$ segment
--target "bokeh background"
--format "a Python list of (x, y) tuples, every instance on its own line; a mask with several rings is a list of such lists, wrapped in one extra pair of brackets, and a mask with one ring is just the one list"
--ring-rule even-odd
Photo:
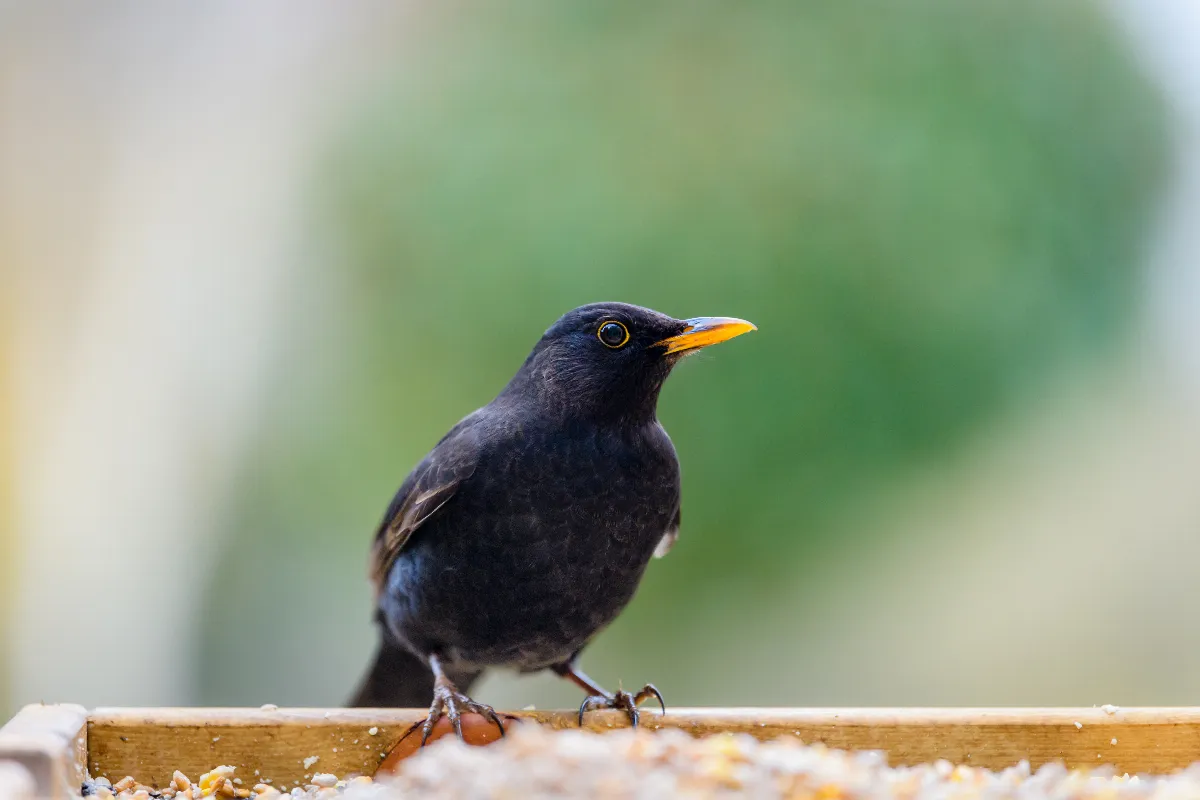
[[(89, 704), (340, 705), (356, 682), (373, 643), (365, 555), (375, 524), (404, 475), (454, 421), (491, 398), (558, 315), (581, 303), (618, 298), (680, 316), (723, 314), (752, 319), (760, 332), (688, 361), (670, 380), (659, 409), (684, 464), (684, 531), (670, 558), (654, 563), (633, 605), (584, 655), (587, 670), (609, 686), (655, 681), (674, 705), (1192, 704), (1200, 700), (1200, 227), (1200, 54), (1200, 11), (1188, 0), (948, 0), (721, 3), (219, 2), (203, 4), (0, 3), (0, 712), (37, 699)], [(500, 706), (575, 706), (578, 691), (551, 678), (493, 675), (475, 695)]]

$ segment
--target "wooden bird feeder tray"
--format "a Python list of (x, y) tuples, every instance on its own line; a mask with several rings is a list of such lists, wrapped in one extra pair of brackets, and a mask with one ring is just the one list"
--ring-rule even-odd
[[(419, 735), (404, 736), (425, 714), (424, 710), (342, 709), (99, 708), (89, 711), (74, 705), (28, 705), (0, 729), (0, 797), (9, 797), (4, 781), (32, 779), (35, 798), (78, 798), (85, 773), (115, 781), (129, 774), (145, 785), (165, 787), (176, 769), (194, 777), (219, 765), (236, 765), (240, 773), (289, 785), (315, 772), (373, 775), (414, 752)], [(665, 716), (644, 708), (641, 723), (645, 729), (678, 728), (695, 735), (724, 732), (745, 733), (765, 741), (786, 735), (838, 749), (885, 751), (892, 765), (930, 763), (939, 759), (997, 770), (1027, 759), (1034, 768), (1053, 761), (1084, 770), (1110, 764), (1120, 773), (1166, 774), (1200, 761), (1200, 708), (1103, 708), (957, 709), (671, 708)], [(575, 711), (524, 711), (505, 714), (511, 724), (535, 723), (562, 730), (578, 727)], [(628, 727), (623, 713), (606, 711), (587, 714), (584, 728), (605, 731)], [(495, 738), (496, 730), (473, 718), (467, 726), (468, 740)], [(444, 719), (435, 736), (448, 733)]]

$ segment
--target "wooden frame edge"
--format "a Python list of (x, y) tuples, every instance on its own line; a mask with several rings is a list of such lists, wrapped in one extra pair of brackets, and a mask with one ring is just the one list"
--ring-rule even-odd
[(0, 760), (0, 798), (7, 800), (40, 800), (32, 774), (24, 765), (14, 761)]
[(88, 713), (81, 705), (27, 705), (0, 729), (0, 764), (18, 765), (20, 769), (5, 768), (9, 785), (19, 787), (23, 780), (22, 769), (31, 778), (34, 797), (54, 799), (80, 797), (82, 783), (86, 774), (87, 742), (86, 738)]
[[(842, 750), (884, 750), (893, 764), (927, 763), (940, 759), (998, 770), (1027, 759), (1034, 768), (1057, 760), (1072, 768), (1111, 766), (1128, 773), (1167, 773), (1200, 761), (1200, 708), (1104, 708), (930, 708), (882, 709), (678, 708), (661, 716), (656, 708), (643, 708), (642, 723), (646, 729), (678, 728), (693, 735), (727, 732), (748, 734), (763, 741), (785, 735)], [(298, 783), (318, 771), (341, 775), (373, 774), (386, 759), (389, 766), (416, 750), (416, 736), (403, 737), (427, 712), (422, 709), (249, 709), (215, 708), (101, 709), (93, 711), (88, 722), (89, 760), (93, 774), (116, 780), (128, 774), (150, 785), (164, 783), (175, 768), (193, 777), (222, 763), (237, 766), (242, 777), (270, 777), (277, 785)], [(563, 729), (578, 728), (577, 711), (508, 711), (508, 717)], [(594, 731), (609, 731), (629, 726), (622, 712), (589, 712), (583, 728)]]

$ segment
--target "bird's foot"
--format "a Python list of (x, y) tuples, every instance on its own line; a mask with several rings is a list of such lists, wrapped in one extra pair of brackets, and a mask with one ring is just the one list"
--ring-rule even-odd
[(593, 695), (586, 698), (579, 708), (579, 724), (582, 728), (584, 715), (587, 711), (599, 709), (613, 709), (625, 711), (633, 728), (638, 726), (640, 718), (638, 706), (647, 699), (654, 698), (659, 702), (663, 714), (665, 714), (665, 703), (659, 690), (651, 684), (646, 684), (636, 695), (619, 689), (615, 694)]
[(491, 707), (477, 702), (461, 692), (448, 680), (440, 679), (435, 682), (434, 697), (427, 718), (420, 724), (422, 732), (421, 747), (425, 745), (432, 733), (437, 722), (444, 716), (448, 717), (459, 740), (465, 742), (462, 726), (462, 716), (464, 712), (478, 714), (497, 726), (501, 737), (505, 735), (504, 726), (495, 710)]

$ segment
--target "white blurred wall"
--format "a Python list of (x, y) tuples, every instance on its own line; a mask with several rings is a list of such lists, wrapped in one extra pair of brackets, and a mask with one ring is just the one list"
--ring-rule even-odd
[(1200, 385), (1200, 279), (1200, 228), (1195, 224), (1200, 215), (1200, 50), (1195, 46), (1200, 39), (1200, 4), (1189, 0), (1107, 0), (1116, 18), (1122, 22), (1147, 73), (1160, 85), (1172, 108), (1176, 149), (1171, 183), (1168, 188), (1158, 234), (1149, 259), (1149, 279), (1147, 289), (1147, 335), (1155, 352), (1162, 356), (1174, 377), (1193, 386)]
[(279, 301), (306, 248), (302, 182), (343, 101), (401, 24), (404, 6), (392, 4), (220, 0), (212, 3), (0, 4), (0, 258), (11, 273), (17, 429), (16, 527), (20, 546), (14, 639), (2, 648), (13, 657), (10, 693), (16, 703), (42, 699), (97, 704), (174, 704), (193, 698), (194, 617), (227, 494), (260, 407), (262, 381), (277, 344)]

